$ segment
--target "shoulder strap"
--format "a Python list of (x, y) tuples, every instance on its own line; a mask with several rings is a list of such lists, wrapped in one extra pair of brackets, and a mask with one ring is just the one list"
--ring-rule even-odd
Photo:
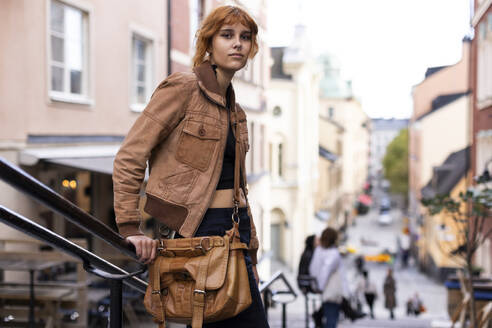
[(235, 104), (231, 104), (234, 109), (233, 114), (234, 112), (235, 130), (235, 135), (236, 139), (235, 146), (235, 154), (234, 177), (234, 195), (233, 200), (234, 204), (233, 221), (235, 215), (239, 223), (239, 215), (240, 193), (240, 136), (239, 121), (237, 115), (237, 110)]

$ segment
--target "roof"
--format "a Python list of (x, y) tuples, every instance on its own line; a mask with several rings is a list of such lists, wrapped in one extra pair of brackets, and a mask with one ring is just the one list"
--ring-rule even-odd
[(285, 73), (283, 69), (283, 58), (286, 47), (272, 47), (271, 50), (271, 55), (273, 59), (273, 64), (271, 68), (271, 78), (274, 79), (279, 79), (292, 80), (292, 76), (288, 74)]
[(441, 66), (431, 67), (427, 68), (426, 72), (425, 73), (425, 78), (427, 78), (433, 74), (436, 73), (441, 70), (447, 67), (449, 67), (449, 65), (444, 65), (446, 66)]
[(416, 121), (423, 119), (425, 117), (430, 114), (461, 98), (469, 94), (470, 92), (468, 91), (466, 92), (454, 93), (452, 94), (440, 95), (433, 99), (432, 101), (431, 110), (423, 114), (416, 119)]
[(470, 148), (469, 146), (461, 150), (450, 154), (443, 163), (443, 164), (435, 169), (433, 176), (426, 186), (422, 188), (421, 193), (423, 199), (435, 197), (437, 195), (444, 195), (449, 194), (458, 183), (466, 174), (470, 165), (469, 157)]
[(339, 157), (335, 154), (326, 149), (320, 145), (319, 146), (319, 155), (332, 162), (335, 162), (338, 158)]

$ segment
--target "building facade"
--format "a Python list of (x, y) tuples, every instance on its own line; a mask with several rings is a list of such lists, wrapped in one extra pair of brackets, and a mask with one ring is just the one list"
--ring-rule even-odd
[[(471, 49), (471, 71), (470, 76), (471, 88), (473, 92), (472, 97), (472, 124), (471, 129), (472, 133), (471, 162), (472, 176), (480, 176), (486, 170), (492, 170), (492, 60), (492, 1), (488, 0), (474, 0), (474, 14), (472, 18), (472, 25), (475, 31)], [(476, 264), (483, 268), (485, 274), (492, 274), (492, 237), (485, 241), (478, 251), (476, 257)], [(492, 227), (489, 219), (489, 225), (482, 231), (489, 231)]]
[(350, 221), (353, 217), (353, 209), (357, 198), (362, 191), (368, 176), (370, 147), (371, 122), (352, 90), (351, 81), (345, 81), (341, 76), (341, 66), (335, 56), (326, 55), (319, 58), (323, 72), (323, 77), (320, 83), (320, 114), (338, 124), (344, 129), (337, 152), (340, 156), (341, 162), (341, 197), (339, 214), (337, 220), (339, 225), (346, 220)]
[(314, 59), (309, 50), (309, 43), (304, 26), (297, 25), (294, 38), (291, 46), (271, 49), (273, 60), (271, 71), (272, 77), (268, 91), (268, 103), (270, 118), (270, 130), (269, 139), (271, 176), (272, 180), (270, 213), (271, 219), (271, 246), (273, 257), (285, 263), (292, 268), (296, 268), (301, 253), (304, 247), (304, 240), (307, 235), (315, 233), (314, 226), (314, 202), (318, 176), (318, 159), (319, 155), (318, 138), (318, 89), (320, 76)]
[[(451, 132), (448, 126), (440, 124), (430, 127), (427, 138), (423, 135), (422, 121), (431, 122), (434, 114), (440, 115), (439, 111), (446, 113), (442, 109), (456, 106), (456, 100), (460, 103), (458, 110), (463, 118), (467, 116), (466, 112), (470, 105), (465, 102), (469, 92), (468, 74), (469, 70), (470, 40), (464, 38), (463, 43), (462, 59), (457, 63), (450, 66), (430, 67), (426, 72), (424, 80), (415, 86), (412, 91), (413, 103), (413, 111), (409, 126), (409, 215), (414, 226), (421, 217), (422, 211), (420, 204), (420, 192), (432, 175), (432, 166), (441, 164), (449, 153), (464, 148), (446, 142), (445, 138), (440, 138), (437, 130), (445, 129)], [(470, 121), (456, 122), (451, 115), (447, 118), (453, 121), (453, 126), (459, 125), (460, 129), (464, 135), (460, 139), (463, 144), (470, 144), (468, 133), (469, 128), (465, 123)], [(442, 149), (428, 148), (424, 149), (428, 143), (435, 142), (446, 143), (447, 147)], [(431, 121), (424, 119), (428, 115)], [(429, 156), (434, 156), (431, 161)], [(433, 152), (437, 152), (436, 157)]]

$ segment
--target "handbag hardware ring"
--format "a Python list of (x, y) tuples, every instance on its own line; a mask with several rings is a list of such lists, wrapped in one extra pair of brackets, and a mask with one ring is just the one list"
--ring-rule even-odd
[[(205, 237), (200, 240), (200, 244), (196, 246), (196, 249), (199, 249), (203, 251), (204, 253), (209, 251), (213, 248), (213, 244), (211, 238), (209, 237)], [(204, 247), (204, 243), (203, 245), (204, 240), (208, 240), (208, 247)]]
[(196, 293), (197, 294), (201, 294), (205, 295), (207, 293), (203, 290), (200, 290), (196, 289), (192, 292), (195, 294)]

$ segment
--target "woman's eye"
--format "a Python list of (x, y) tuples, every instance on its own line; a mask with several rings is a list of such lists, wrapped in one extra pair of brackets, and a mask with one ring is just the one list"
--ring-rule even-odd
[(222, 33), (221, 36), (225, 38), (231, 38), (232, 36), (232, 34), (230, 33)]
[(248, 40), (247, 41), (251, 40), (251, 36), (249, 35), (243, 35), (240, 37), (244, 40)]

